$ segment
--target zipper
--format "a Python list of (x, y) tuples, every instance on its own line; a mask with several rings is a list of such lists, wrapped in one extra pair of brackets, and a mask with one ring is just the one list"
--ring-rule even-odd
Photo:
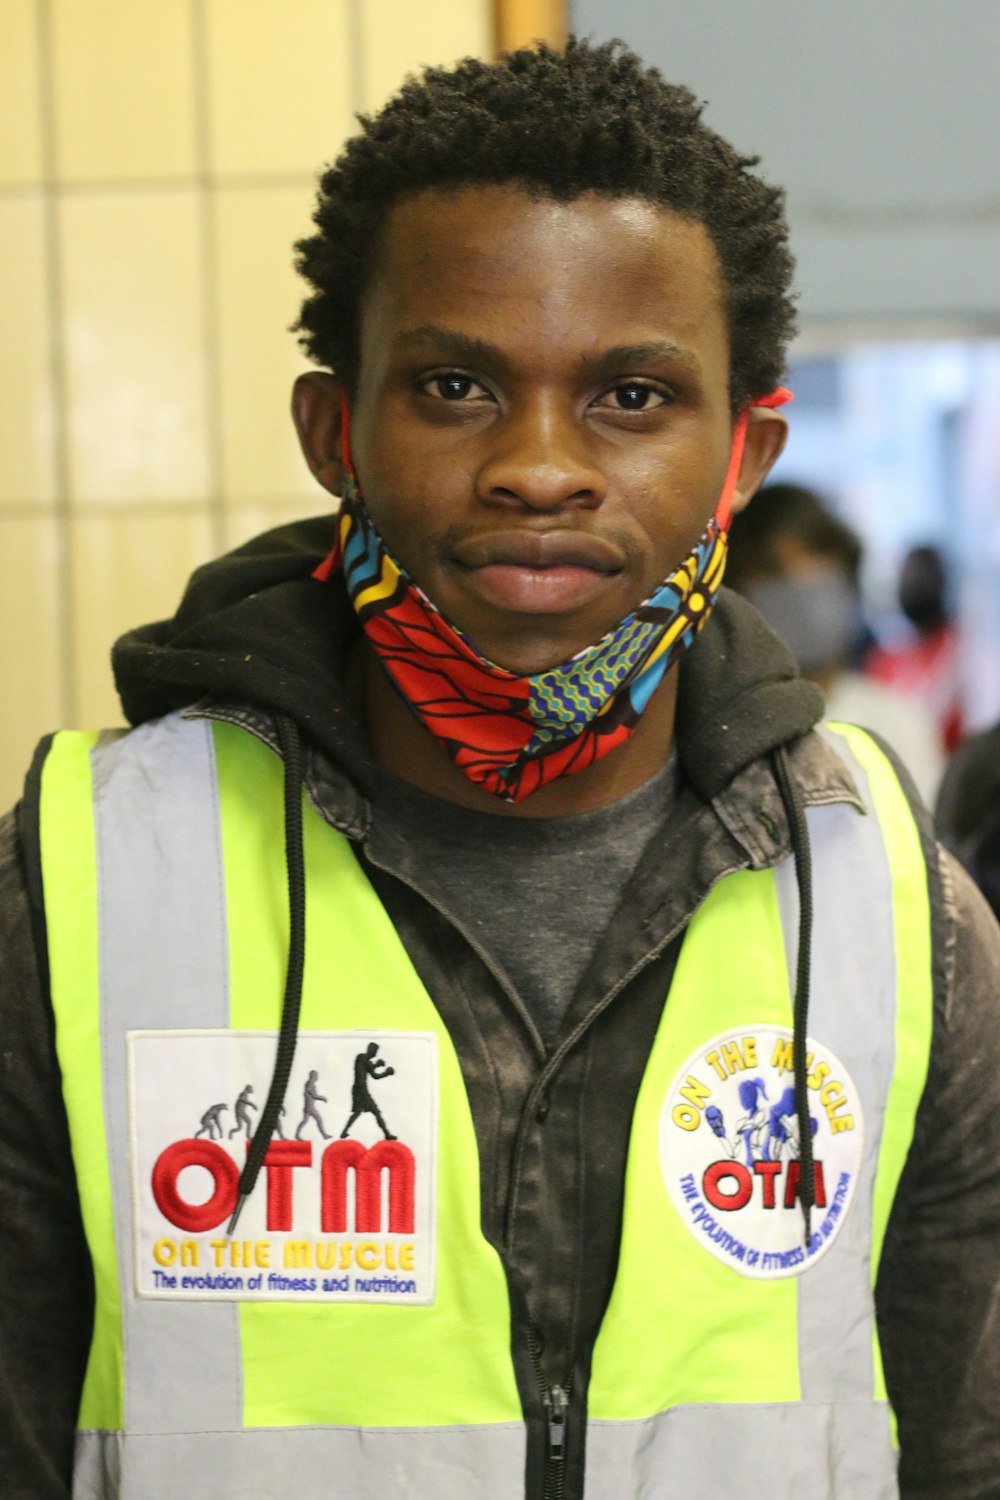
[(543, 1494), (545, 1500), (560, 1500), (564, 1493), (565, 1475), (565, 1451), (567, 1410), (569, 1405), (569, 1392), (558, 1384), (548, 1389), (543, 1388), (543, 1405), (546, 1412), (548, 1436)]
[(527, 1331), (527, 1342), (541, 1398), (546, 1427), (546, 1441), (542, 1493), (543, 1500), (562, 1500), (565, 1486), (565, 1455), (571, 1383), (547, 1385), (542, 1371), (540, 1357), (534, 1330), (529, 1324)]

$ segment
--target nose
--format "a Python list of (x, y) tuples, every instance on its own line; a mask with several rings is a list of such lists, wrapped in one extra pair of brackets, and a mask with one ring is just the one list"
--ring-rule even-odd
[(594, 509), (601, 505), (607, 491), (607, 480), (595, 460), (585, 431), (572, 411), (563, 409), (555, 399), (541, 398), (514, 406), (493, 430), (493, 445), (477, 476), (477, 491), (481, 500), (491, 506), (553, 514), (568, 509)]

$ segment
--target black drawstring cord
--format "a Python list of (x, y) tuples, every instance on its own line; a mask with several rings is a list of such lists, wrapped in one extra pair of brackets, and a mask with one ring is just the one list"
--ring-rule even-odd
[(305, 880), (302, 823), (302, 757), (298, 725), (287, 715), (277, 715), (276, 725), (284, 763), (284, 798), (285, 852), (289, 899), (289, 950), (280, 1029), (270, 1086), (239, 1180), (237, 1201), (226, 1232), (233, 1234), (244, 1203), (254, 1187), (277, 1125), (295, 1054), (302, 995), (305, 949)]
[(799, 901), (799, 927), (795, 993), (793, 1013), (793, 1070), (800, 1149), (800, 1178), (799, 1189), (805, 1224), (805, 1242), (807, 1250), (811, 1239), (811, 1210), (815, 1203), (815, 1187), (812, 1133), (809, 1106), (806, 1058), (813, 912), (810, 845), (804, 810), (798, 787), (793, 778), (785, 747), (779, 747), (773, 752), (772, 761), (778, 786), (789, 823)]

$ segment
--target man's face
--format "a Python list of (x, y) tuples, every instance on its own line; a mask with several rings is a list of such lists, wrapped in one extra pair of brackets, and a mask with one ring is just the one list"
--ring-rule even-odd
[(729, 348), (718, 259), (704, 227), (642, 200), (584, 197), (563, 204), (504, 186), (421, 193), (393, 209), (362, 308), (360, 374), (350, 433), (354, 462), (369, 511), (390, 549), (438, 608), (490, 661), (525, 674), (555, 665), (599, 639), (642, 600), (691, 549), (717, 504), (730, 453)]

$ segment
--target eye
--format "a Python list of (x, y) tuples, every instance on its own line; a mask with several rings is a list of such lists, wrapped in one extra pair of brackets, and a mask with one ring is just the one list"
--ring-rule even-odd
[(424, 392), (449, 402), (460, 403), (472, 400), (492, 400), (490, 393), (469, 376), (460, 372), (450, 371), (432, 376), (423, 382)]
[(623, 412), (639, 412), (648, 411), (668, 403), (669, 397), (665, 391), (647, 382), (639, 380), (632, 380), (618, 384), (604, 394), (593, 404)]

